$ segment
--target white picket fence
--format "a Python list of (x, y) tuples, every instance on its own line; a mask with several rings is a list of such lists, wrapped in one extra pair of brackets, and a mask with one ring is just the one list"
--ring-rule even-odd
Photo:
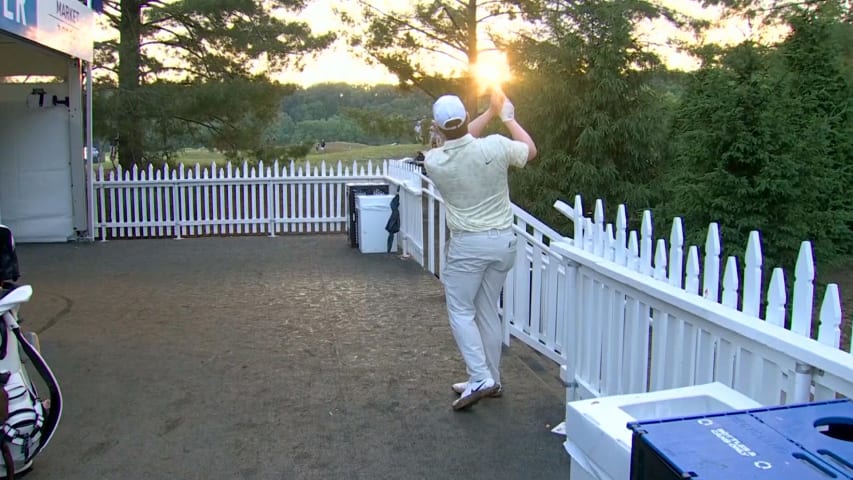
[[(743, 285), (741, 289), (737, 257), (727, 256), (720, 291), (721, 239), (717, 223), (709, 224), (705, 247), (704, 268), (700, 268), (700, 256), (698, 246), (689, 246), (685, 264), (683, 224), (679, 217), (674, 218), (669, 245), (660, 238), (652, 254), (653, 238), (651, 212), (644, 211), (640, 232), (627, 230), (627, 218), (624, 204), (619, 206), (615, 233), (613, 224), (604, 224), (604, 211), (602, 202), (597, 200), (593, 218), (584, 218), (581, 198), (577, 195), (573, 209), (559, 201), (554, 207), (573, 220), (575, 228), (573, 246), (689, 292), (757, 317), (762, 303), (762, 255), (759, 231), (751, 231), (744, 258)], [(815, 272), (811, 242), (803, 241), (795, 268), (790, 330), (811, 337)], [(837, 284), (828, 284), (819, 317), (818, 341), (836, 348), (840, 347), (842, 312)], [(787, 298), (785, 275), (782, 268), (774, 268), (766, 295), (767, 306), (764, 318), (767, 322), (782, 327), (786, 326)]]
[[(711, 224), (702, 258), (696, 246), (684, 246), (681, 221), (675, 218), (668, 242), (655, 238), (649, 211), (644, 214), (640, 231), (629, 231), (625, 206), (618, 207), (616, 225), (605, 224), (603, 205), (598, 201), (592, 218), (585, 217), (579, 196), (571, 206), (558, 202), (555, 207), (574, 221), (573, 237), (565, 237), (515, 206), (515, 229), (520, 240), (515, 268), (507, 280), (501, 305), (507, 344), (514, 336), (560, 364), (569, 399), (643, 392), (715, 381), (720, 381), (767, 405), (834, 398), (838, 396), (853, 397), (853, 358), (840, 343), (841, 309), (838, 287), (830, 284), (820, 305), (816, 340), (811, 339), (814, 307), (814, 265), (810, 243), (804, 241), (795, 270), (793, 293), (789, 303), (782, 269), (773, 270), (767, 292), (762, 292), (763, 269), (759, 233), (751, 234), (744, 265), (722, 254), (718, 226)], [(387, 161), (377, 164), (328, 167), (294, 164), (236, 168), (225, 167), (100, 171), (94, 183), (96, 210), (95, 228), (100, 238), (174, 237), (233, 234), (276, 234), (344, 231), (347, 221), (345, 184), (380, 180), (400, 187), (401, 229), (397, 240), (404, 253), (438, 276), (441, 272), (444, 247), (448, 237), (444, 204), (434, 186), (415, 166), (404, 161)]]
[(212, 164), (206, 167), (185, 168), (182, 164), (177, 168), (170, 167), (123, 170), (119, 167), (107, 172), (101, 166), (93, 180), (95, 210), (94, 229), (98, 239), (123, 238), (142, 238), (200, 236), (332, 232), (344, 231), (347, 218), (345, 184), (354, 182), (382, 181), (384, 165), (371, 162), (346, 166), (339, 162), (334, 166), (290, 163), (286, 165), (274, 164), (265, 166), (262, 162), (257, 166), (236, 167), (229, 163), (222, 167)]
[[(719, 226), (710, 225), (703, 259), (696, 246), (688, 246), (685, 263), (682, 223), (675, 218), (669, 244), (661, 238), (655, 241), (650, 212), (644, 212), (641, 231), (629, 231), (625, 206), (619, 206), (616, 225), (605, 224), (603, 204), (598, 201), (592, 218), (584, 217), (580, 196), (572, 207), (558, 201), (555, 207), (575, 222), (574, 237), (566, 238), (515, 206), (515, 229), (521, 241), (516, 264), (504, 287), (503, 310), (506, 342), (512, 335), (561, 364), (568, 400), (628, 393), (636, 393), (720, 381), (767, 405), (827, 399), (840, 395), (853, 398), (853, 358), (840, 343), (841, 307), (837, 285), (828, 285), (820, 308), (817, 340), (811, 340), (814, 287), (814, 265), (810, 243), (804, 241), (796, 267), (789, 329), (785, 328), (788, 303), (783, 270), (774, 268), (766, 297), (762, 293), (762, 258), (758, 231), (750, 235), (742, 278), (735, 258), (727, 257), (722, 277)], [(414, 167), (403, 162), (389, 165), (389, 178), (402, 186), (401, 202), (414, 217), (402, 223), (415, 229), (411, 232), (401, 232), (404, 248), (428, 270), (439, 275), (446, 236), (444, 205), (433, 184)], [(767, 304), (763, 318), (758, 316), (765, 299)], [(426, 223), (427, 235), (420, 233)]]
[[(570, 326), (571, 334), (567, 338), (575, 360), (567, 362), (566, 376), (577, 385), (578, 396), (608, 395), (678, 387), (719, 380), (767, 405), (830, 399), (853, 394), (853, 357), (840, 346), (842, 313), (838, 285), (828, 285), (819, 310), (817, 340), (811, 340), (814, 308), (814, 265), (810, 242), (803, 242), (795, 270), (789, 330), (785, 328), (788, 302), (783, 269), (773, 269), (766, 296), (762, 291), (762, 260), (759, 232), (751, 232), (740, 276), (736, 257), (727, 257), (722, 277), (719, 227), (712, 223), (709, 228), (703, 260), (696, 246), (689, 246), (685, 263), (681, 219), (674, 220), (669, 245), (662, 238), (654, 242), (650, 212), (645, 211), (640, 232), (628, 231), (624, 205), (619, 207), (616, 227), (604, 223), (603, 205), (597, 201), (593, 219), (585, 218), (579, 196), (570, 211), (563, 203), (556, 206), (575, 221), (574, 238), (554, 246), (567, 266), (574, 264), (576, 295), (568, 314), (593, 321), (578, 321)], [(767, 306), (763, 317), (759, 317), (764, 300)]]

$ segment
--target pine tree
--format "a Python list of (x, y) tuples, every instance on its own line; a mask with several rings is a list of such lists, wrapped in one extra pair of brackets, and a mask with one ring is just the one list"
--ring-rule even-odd
[(307, 24), (282, 19), (283, 12), (294, 13), (305, 7), (302, 0), (178, 0), (170, 3), (153, 0), (108, 0), (104, 2), (106, 20), (118, 33), (118, 41), (98, 43), (96, 61), (102, 70), (110, 72), (104, 86), (114, 85), (115, 90), (101, 89), (103, 96), (99, 104), (109, 108), (100, 112), (107, 119), (101, 124), (113, 127), (119, 142), (119, 160), (125, 166), (153, 159), (151, 148), (157, 146), (169, 150), (164, 140), (177, 135), (200, 135), (212, 146), (232, 152), (256, 145), (263, 130), (257, 127), (270, 122), (278, 113), (280, 97), (286, 92), (271, 77), (281, 69), (299, 66), (305, 55), (321, 50), (333, 40), (333, 35), (313, 36)]

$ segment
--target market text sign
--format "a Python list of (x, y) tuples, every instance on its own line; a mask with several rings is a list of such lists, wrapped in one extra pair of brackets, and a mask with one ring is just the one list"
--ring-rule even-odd
[(6, 31), (75, 57), (91, 62), (93, 58), (93, 44), (94, 16), (93, 12), (77, 0), (0, 0), (0, 30)]

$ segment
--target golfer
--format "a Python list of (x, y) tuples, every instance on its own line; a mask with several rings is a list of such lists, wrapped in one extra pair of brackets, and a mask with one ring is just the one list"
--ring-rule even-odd
[[(453, 335), (465, 362), (468, 375), (467, 381), (453, 384), (452, 389), (461, 396), (451, 404), (456, 411), (474, 404), (485, 396), (501, 396), (500, 365), (502, 342), (502, 329), (497, 310), (499, 296), (508, 272), (513, 266), (516, 255), (516, 238), (512, 228), (513, 222), (507, 179), (509, 166), (523, 167), (538, 154), (533, 140), (514, 118), (514, 107), (499, 88), (492, 91), (489, 109), (470, 122), (463, 103), (456, 95), (441, 96), (433, 105), (434, 124), (446, 138), (445, 144), (426, 153), (424, 163), (428, 175), (440, 192), (445, 203), (451, 238), (445, 252), (446, 260), (440, 276), (445, 288), (447, 309)], [(498, 115), (510, 133), (512, 140), (500, 135), (480, 137), (486, 125)]]

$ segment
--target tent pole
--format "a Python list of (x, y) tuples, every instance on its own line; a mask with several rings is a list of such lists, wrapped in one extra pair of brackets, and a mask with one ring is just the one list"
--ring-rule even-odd
[(92, 62), (86, 62), (86, 107), (85, 126), (87, 150), (86, 166), (88, 215), (87, 224), (87, 238), (90, 242), (95, 240), (94, 221), (95, 212), (94, 203), (94, 194), (93, 133), (92, 129), (93, 123), (93, 113), (92, 111), (93, 99)]

